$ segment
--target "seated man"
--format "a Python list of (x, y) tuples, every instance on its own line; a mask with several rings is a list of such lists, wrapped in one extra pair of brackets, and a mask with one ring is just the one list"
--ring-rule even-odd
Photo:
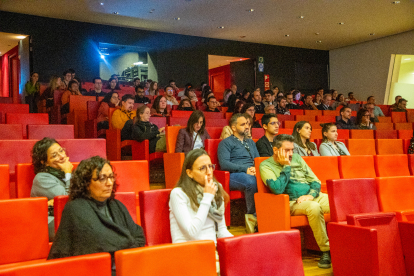
[(255, 113), (264, 114), (265, 112), (264, 107), (265, 109), (265, 105), (262, 102), (262, 96), (261, 98), (260, 88), (257, 88), (253, 93), (253, 95), (252, 100), (255, 106)]
[(354, 93), (353, 92), (349, 92), (348, 94), (348, 98), (345, 99), (346, 102), (353, 101), (359, 101), (354, 97)]
[(370, 115), (370, 121), (373, 123), (379, 122), (379, 120), (377, 116), (375, 116), (375, 108), (374, 104), (370, 103), (367, 103), (365, 106), (365, 107), (368, 111)]
[(399, 95), (395, 97), (395, 103), (391, 105), (390, 109), (391, 107), (391, 109), (399, 107), (398, 106), (398, 104), (399, 100), (403, 97)]
[(112, 126), (117, 129), (122, 129), (127, 121), (132, 119), (136, 116), (136, 112), (137, 111), (133, 110), (134, 104), (134, 99), (133, 95), (129, 94), (125, 94), (122, 98), (121, 103), (121, 108), (114, 111), (111, 118)]
[(400, 98), (398, 102), (398, 106), (396, 107), (391, 108), (391, 111), (394, 112), (407, 112), (406, 107), (407, 104), (407, 100), (403, 98)]
[(346, 106), (343, 106), (340, 110), (341, 119), (336, 122), (337, 128), (340, 129), (356, 129), (356, 125), (351, 121), (352, 109)]
[(250, 128), (247, 120), (244, 114), (236, 113), (230, 118), (229, 125), (233, 132), (233, 134), (220, 142), (217, 150), (218, 158), (221, 170), (228, 171), (230, 172), (230, 190), (238, 190), (244, 192), (245, 194), (247, 208), (246, 221), (247, 233), (253, 233), (256, 223), (254, 195), (257, 191), (256, 171), (254, 165), (254, 158), (260, 157), (253, 140), (246, 138), (250, 133)]
[[(285, 97), (279, 97), (277, 98), (278, 106), (277, 104), (276, 114), (287, 115), (291, 115), (288, 107), (287, 106), (287, 101)], [(293, 101), (293, 95), (290, 95), (292, 98)]]
[(304, 98), (305, 98), (304, 103), (302, 106), (302, 109), (307, 110), (318, 110), (316, 106), (315, 106), (313, 102), (313, 98), (311, 94), (306, 94)]
[(135, 87), (136, 94), (135, 97), (135, 103), (142, 103), (144, 104), (151, 103), (151, 100), (147, 97), (144, 96), (144, 87), (143, 85), (139, 85)]
[(330, 268), (331, 264), (329, 240), (326, 229), (324, 214), (330, 213), (328, 195), (320, 192), (321, 186), (321, 182), (312, 171), (300, 155), (293, 153), (294, 145), (294, 139), (291, 135), (281, 134), (276, 136), (273, 142), (273, 156), (267, 159), (260, 164), (260, 171), (261, 177), (266, 186), (275, 194), (285, 194), (289, 195), (289, 200), (291, 215), (295, 216), (300, 215), (306, 215), (318, 246), (323, 253), (318, 264), (319, 268)]
[(300, 105), (299, 107), (295, 102), (294, 104), (294, 100), (293, 93), (289, 92), (286, 96), (286, 102), (287, 100), (286, 108), (290, 110), (293, 109), (300, 109)]
[(273, 155), (273, 147), (272, 145), (274, 138), (278, 133), (279, 128), (280, 124), (275, 114), (264, 114), (261, 120), (262, 122), (262, 126), (265, 131), (265, 132), (264, 136), (259, 139), (256, 143), (256, 147), (260, 156), (263, 157), (268, 157)]
[(332, 95), (330, 94), (326, 94), (324, 95), (323, 96), (323, 100), (321, 104), (317, 106), (317, 109), (320, 110), (333, 110), (333, 108), (329, 105), (331, 105)]
[(272, 101), (273, 95), (273, 94), (272, 90), (266, 90), (264, 93), (264, 98), (263, 103), (266, 108), (269, 105), (274, 105), (276, 104)]
[(206, 112), (219, 112), (221, 111), (217, 108), (218, 102), (214, 96), (210, 96), (212, 97), (209, 97), (207, 102), (206, 105), (207, 103), (207, 107), (205, 111)]
[(276, 114), (276, 110), (275, 106), (271, 105), (269, 105), (265, 107), (265, 114)]
[(103, 92), (102, 89), (102, 79), (98, 77), (97, 77), (93, 79), (94, 86), (94, 90), (89, 92), (84, 93), (83, 95), (86, 96), (94, 96), (98, 97), (100, 96), (104, 97), (107, 93)]
[[(369, 96), (367, 99), (367, 103), (364, 107), (368, 109), (368, 104), (372, 104), (374, 108), (372, 114), (373, 112), (374, 117), (378, 118), (378, 116), (384, 117), (385, 116), (382, 111), (381, 108), (375, 105), (375, 97), (373, 96)], [(370, 112), (371, 114), (371, 111)]]
[(133, 79), (133, 87), (135, 87), (135, 88), (139, 86), (141, 82), (139, 77), (137, 77)]

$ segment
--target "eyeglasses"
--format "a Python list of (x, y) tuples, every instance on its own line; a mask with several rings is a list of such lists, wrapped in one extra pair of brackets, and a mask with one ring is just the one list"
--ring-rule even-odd
[(113, 174), (108, 176), (106, 175), (101, 175), (97, 178), (91, 178), (95, 181), (98, 181), (99, 180), (101, 184), (106, 184), (109, 178), (113, 184), (116, 180), (116, 176), (117, 175)]
[(256, 110), (254, 108), (250, 108), (245, 111), (253, 112)]
[(199, 171), (203, 173), (207, 173), (207, 168), (208, 168), (212, 171), (216, 170), (215, 169), (216, 164), (215, 166), (215, 164), (210, 164), (208, 165), (203, 165), (203, 166), (199, 168)]
[(58, 157), (59, 156), (65, 156), (66, 152), (66, 149), (65, 148), (61, 148), (56, 152), (52, 153), (51, 157), (53, 158), (51, 159), (54, 159)]
[(269, 122), (269, 124), (273, 126), (277, 125), (280, 126), (281, 124), (282, 123), (278, 121), (276, 122)]

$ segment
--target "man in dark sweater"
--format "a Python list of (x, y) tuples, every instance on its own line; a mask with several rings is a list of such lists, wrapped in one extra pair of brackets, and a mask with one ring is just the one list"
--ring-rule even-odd
[(300, 109), (300, 106), (297, 105), (293, 102), (294, 98), (292, 93), (290, 91), (286, 96), (286, 102), (287, 100), (286, 108), (290, 110), (293, 109)]
[(340, 109), (340, 111), (341, 119), (336, 122), (337, 128), (340, 129), (356, 129), (356, 125), (351, 121), (351, 117), (352, 111), (350, 107), (345, 106)]
[(206, 105), (207, 103), (207, 107), (205, 111), (206, 112), (220, 112), (220, 111), (217, 107), (218, 103), (217, 99), (213, 96), (209, 97), (207, 102)]
[(265, 112), (265, 106), (262, 102), (262, 96), (261, 98), (260, 88), (258, 88), (254, 91), (252, 99), (255, 106), (255, 113), (262, 114), (266, 113)]
[(103, 92), (102, 89), (102, 79), (98, 77), (97, 77), (93, 79), (94, 86), (94, 90), (87, 92), (82, 95), (87, 96), (93, 96), (100, 97), (100, 96), (104, 97), (107, 93)]
[(144, 104), (151, 103), (151, 100), (147, 97), (144, 96), (144, 86), (140, 85), (136, 86), (135, 89), (136, 93), (135, 98), (135, 103), (142, 103)]
[(230, 190), (238, 190), (244, 192), (245, 194), (247, 209), (246, 220), (247, 232), (249, 233), (254, 232), (254, 227), (256, 223), (254, 195), (257, 191), (256, 172), (253, 158), (260, 157), (253, 140), (246, 138), (249, 134), (249, 126), (247, 120), (243, 114), (237, 113), (232, 116), (230, 120), (229, 125), (233, 131), (233, 135), (221, 141), (217, 149), (218, 158), (221, 170), (228, 171), (230, 172)]
[(268, 157), (273, 155), (273, 147), (272, 145), (274, 137), (278, 134), (278, 132), (280, 124), (275, 114), (265, 114), (262, 118), (262, 125), (265, 132), (264, 136), (259, 139), (256, 143), (256, 145), (258, 152), (261, 157)]

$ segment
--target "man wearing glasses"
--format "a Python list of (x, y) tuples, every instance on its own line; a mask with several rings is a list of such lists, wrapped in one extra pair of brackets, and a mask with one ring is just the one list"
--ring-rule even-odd
[[(378, 116), (382, 116), (383, 117), (385, 116), (382, 111), (379, 107), (375, 105), (375, 97), (373, 96), (371, 96), (367, 98), (367, 103), (365, 106), (370, 112), (372, 118), (375, 117), (376, 121), (374, 122), (378, 122)], [(371, 105), (373, 106), (368, 106)]]
[(280, 123), (277, 118), (278, 117), (274, 114), (266, 114), (261, 118), (263, 128), (265, 132), (264, 136), (259, 139), (256, 143), (256, 147), (261, 157), (268, 157), (273, 155), (273, 148), (272, 144), (275, 137), (278, 133)]

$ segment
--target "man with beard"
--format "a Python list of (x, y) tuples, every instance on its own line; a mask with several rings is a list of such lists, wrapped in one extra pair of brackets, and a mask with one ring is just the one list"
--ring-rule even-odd
[(294, 139), (292, 135), (280, 134), (273, 139), (273, 156), (267, 159), (260, 164), (260, 172), (261, 178), (267, 187), (275, 194), (285, 194), (289, 195), (289, 199), (291, 215), (306, 215), (318, 246), (323, 253), (318, 264), (319, 268), (330, 268), (331, 264), (329, 240), (323, 215), (330, 212), (328, 195), (320, 192), (321, 186), (321, 182), (316, 176), (300, 155), (293, 153), (294, 145)]

